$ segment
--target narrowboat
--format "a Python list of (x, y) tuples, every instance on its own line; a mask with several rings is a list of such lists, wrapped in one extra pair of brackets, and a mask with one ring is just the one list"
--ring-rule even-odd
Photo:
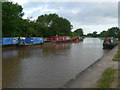
[(1, 40), (2, 46), (16, 46), (18, 43), (18, 37), (6, 37), (1, 39), (2, 41)]
[(79, 41), (79, 37), (75, 37), (73, 40), (74, 43), (78, 43)]
[(104, 40), (103, 45), (103, 49), (110, 48), (112, 48), (116, 46), (117, 45), (117, 41), (116, 38), (112, 37), (108, 37)]
[(84, 38), (82, 37), (75, 37), (73, 40), (74, 43), (79, 43), (77, 42), (83, 41)]
[(48, 38), (47, 37), (47, 41), (54, 42), (68, 42), (72, 41), (72, 40), (70, 36), (52, 36)]
[(0, 38), (0, 46), (2, 46), (2, 38)]
[(44, 41), (43, 37), (21, 37), (19, 41), (19, 46), (26, 46), (35, 45), (39, 44), (42, 45)]

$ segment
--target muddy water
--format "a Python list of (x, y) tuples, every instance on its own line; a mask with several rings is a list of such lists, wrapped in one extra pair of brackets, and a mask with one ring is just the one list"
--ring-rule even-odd
[(102, 45), (103, 41), (97, 38), (85, 38), (84, 41), (82, 41), (78, 43), (49, 43), (42, 45), (44, 46), (37, 45), (37, 46), (10, 48), (4, 48), (3, 51), (3, 88), (55, 88), (60, 87), (70, 80), (70, 79), (74, 77), (83, 70), (93, 63), (102, 56), (106, 53), (109, 52), (102, 49)]

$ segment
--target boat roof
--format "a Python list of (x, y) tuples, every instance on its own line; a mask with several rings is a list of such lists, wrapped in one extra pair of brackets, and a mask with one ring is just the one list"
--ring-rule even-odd
[(52, 36), (49, 38), (54, 38), (59, 37), (57, 38), (62, 37), (71, 37), (69, 36)]

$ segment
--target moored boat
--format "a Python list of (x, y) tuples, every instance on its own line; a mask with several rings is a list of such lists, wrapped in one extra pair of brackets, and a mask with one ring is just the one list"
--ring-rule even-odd
[(35, 45), (39, 44), (37, 45), (42, 45), (44, 41), (43, 37), (6, 37), (4, 38), (0, 38), (0, 45), (4, 46), (2, 47), (15, 46), (27, 46)]
[(73, 42), (77, 43), (81, 41), (83, 41), (84, 37), (75, 37), (73, 40)]
[(74, 43), (78, 43), (79, 41), (79, 37), (76, 37), (73, 39)]
[(112, 48), (117, 45), (117, 41), (116, 38), (112, 37), (108, 37), (104, 40), (103, 45), (103, 49), (110, 48)]
[(23, 37), (19, 39), (20, 41), (18, 45), (19, 46), (27, 46), (38, 45), (38, 44), (42, 45), (44, 41), (43, 37), (27, 37), (25, 38)]
[(54, 42), (68, 42), (72, 41), (71, 37), (69, 36), (52, 36), (46, 39), (49, 41)]
[(1, 44), (3, 47), (10, 46), (16, 46), (18, 43), (18, 37), (3, 37), (5, 38), (1, 38), (0, 42), (1, 40)]

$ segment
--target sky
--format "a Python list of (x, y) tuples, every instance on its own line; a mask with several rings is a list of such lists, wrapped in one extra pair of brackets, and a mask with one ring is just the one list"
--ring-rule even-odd
[(90, 0), (89, 1), (82, 2), (74, 0), (73, 1), (67, 0), (64, 2), (60, 1), (60, 0), (57, 2), (46, 0), (48, 1), (38, 0), (31, 1), (29, 0), (12, 0), (15, 4), (16, 2), (21, 5), (22, 5), (23, 9), (23, 12), (26, 14), (22, 17), (25, 19), (31, 17), (32, 17), (31, 20), (36, 20), (38, 16), (46, 14), (55, 13), (59, 15), (61, 17), (65, 18), (70, 21), (73, 26), (72, 32), (73, 31), (79, 28), (82, 28), (85, 34), (90, 33), (94, 32), (92, 31), (97, 31), (99, 33), (104, 30), (108, 30), (106, 29), (113, 27), (117, 27), (118, 25), (118, 4), (117, 0), (114, 2), (111, 1), (111, 0), (104, 2), (94, 2), (96, 1), (90, 2)]

